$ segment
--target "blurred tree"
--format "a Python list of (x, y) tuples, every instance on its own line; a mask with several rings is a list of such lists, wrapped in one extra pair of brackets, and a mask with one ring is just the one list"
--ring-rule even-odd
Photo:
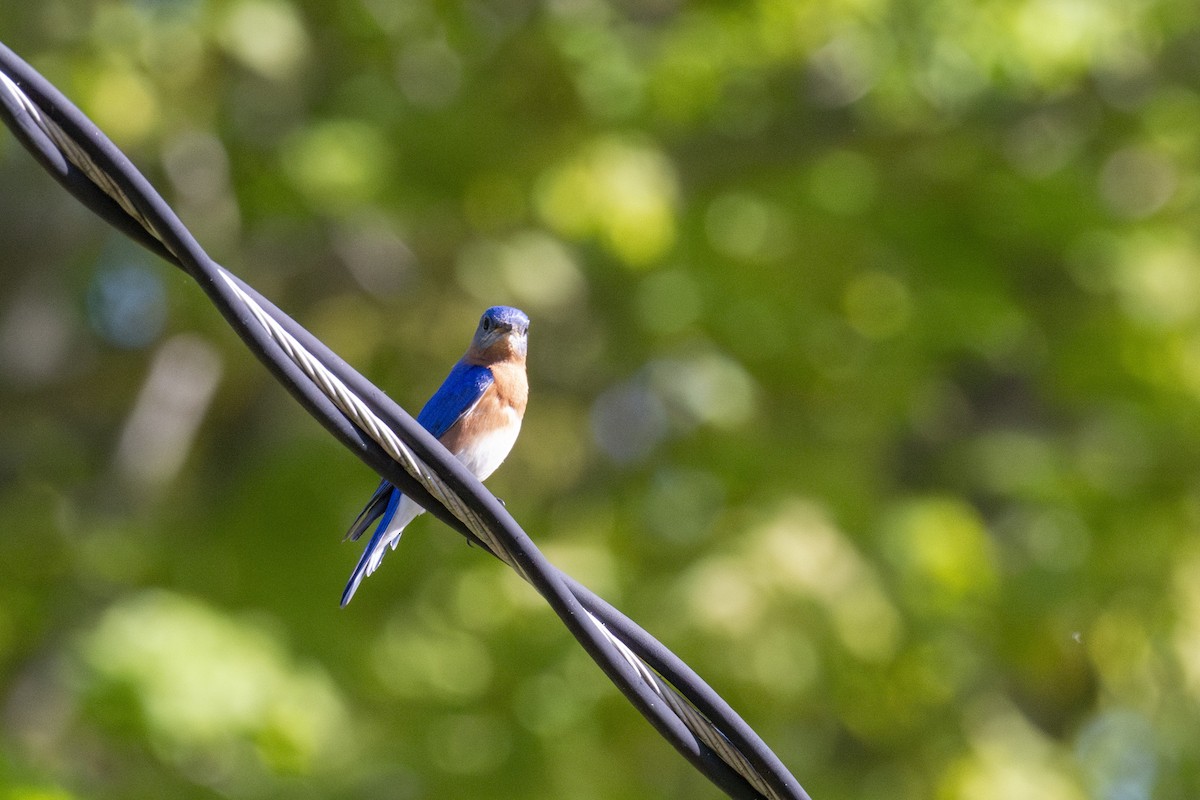
[[(818, 798), (1190, 798), (1200, 793), (1200, 561), (1200, 177), (1200, 8), (1188, 1), (806, 2), (252, 0), (51, 0), (0, 5), (0, 36), (94, 118), (166, 194), (206, 247), (413, 410), (436, 385), (486, 304), (514, 303), (532, 315), (532, 400), (521, 443), (491, 485), (556, 562), (640, 620), (722, 691)], [(5, 134), (0, 146), (0, 797), (659, 797), (716, 795), (619, 697), (525, 586), (426, 519), (346, 612), (335, 601), (357, 553), (336, 540), (375, 480), (299, 411), (237, 343), (194, 286), (91, 220)]]

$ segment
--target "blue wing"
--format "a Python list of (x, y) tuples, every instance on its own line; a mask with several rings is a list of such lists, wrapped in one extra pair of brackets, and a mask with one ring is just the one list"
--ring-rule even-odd
[[(489, 367), (467, 364), (460, 361), (451, 371), (441, 386), (424, 406), (417, 418), (418, 423), (438, 439), (476, 404), (495, 379)], [(401, 492), (384, 479), (377, 488), (346, 534), (345, 539), (357, 540), (375, 520), (379, 522), (358, 563), (343, 593), (342, 606), (347, 604), (361, 580), (373, 553), (380, 547), (386, 547), (383, 541), (386, 531), (398, 508)]]
[(454, 366), (441, 386), (425, 405), (416, 420), (435, 437), (439, 438), (475, 404), (494, 381), (493, 372), (486, 366), (468, 364), (461, 361)]
[[(486, 367), (459, 362), (451, 371), (442, 385), (422, 409), (416, 420), (435, 437), (441, 437), (468, 410), (475, 404), (494, 380), (491, 370)], [(389, 502), (391, 494), (399, 492), (385, 479), (379, 485), (346, 534), (343, 540), (357, 540), (376, 519), (382, 518), (379, 527), (383, 530), (391, 520), (396, 505)]]

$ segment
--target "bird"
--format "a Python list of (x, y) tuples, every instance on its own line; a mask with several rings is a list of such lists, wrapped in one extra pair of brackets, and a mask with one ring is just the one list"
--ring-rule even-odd
[[(490, 476), (508, 456), (517, 439), (528, 400), (526, 365), (529, 318), (522, 310), (508, 306), (492, 306), (482, 314), (469, 347), (419, 413), (416, 421), (434, 436), (481, 481)], [(377, 518), (378, 524), (353, 571), (340, 599), (342, 608), (349, 603), (364, 578), (376, 570), (389, 547), (394, 550), (405, 527), (425, 510), (384, 478), (342, 540), (358, 540)]]

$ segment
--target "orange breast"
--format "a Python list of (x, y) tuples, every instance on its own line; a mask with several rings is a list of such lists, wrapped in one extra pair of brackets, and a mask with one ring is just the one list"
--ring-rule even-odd
[(472, 408), (441, 437), (441, 442), (481, 480), (491, 474), (509, 453), (518, 435), (528, 396), (528, 387), (524, 369), (517, 365), (502, 363), (491, 367), (495, 380)]

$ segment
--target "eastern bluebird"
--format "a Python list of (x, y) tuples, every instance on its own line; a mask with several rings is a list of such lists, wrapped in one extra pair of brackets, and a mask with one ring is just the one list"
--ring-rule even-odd
[[(528, 386), (525, 368), (529, 319), (525, 313), (513, 307), (495, 306), (484, 311), (469, 348), (419, 414), (416, 421), (432, 434), (478, 478), (483, 481), (501, 464), (515, 443), (527, 403)], [(357, 540), (376, 518), (381, 519), (351, 576), (341, 598), (341, 606), (348, 605), (364, 576), (374, 573), (389, 546), (394, 550), (405, 527), (425, 510), (384, 479), (352, 525), (344, 538)]]

